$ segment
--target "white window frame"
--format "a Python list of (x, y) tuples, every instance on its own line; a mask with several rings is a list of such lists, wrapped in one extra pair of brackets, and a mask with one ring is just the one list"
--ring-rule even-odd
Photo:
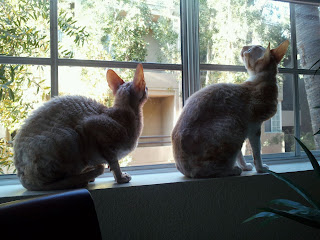
[(266, 133), (281, 133), (282, 131), (282, 106), (281, 102), (278, 102), (277, 109), (277, 111), (275, 115), (269, 120), (267, 121), (270, 121), (270, 130), (265, 130)]
[(277, 112), (271, 119), (271, 132), (274, 133), (281, 133), (282, 131), (282, 108), (281, 110), (282, 106), (280, 101), (279, 103), (278, 101)]
[[(200, 64), (199, 57), (199, 0), (180, 0), (181, 43), (181, 57), (182, 59), (181, 64), (143, 63), (144, 69), (155, 70), (161, 70), (182, 71), (182, 93), (184, 101), (192, 94), (200, 89), (200, 71), (219, 71), (246, 72), (244, 66), (213, 64)], [(58, 58), (58, 24), (57, 20), (58, 14), (58, 0), (50, 0), (50, 58), (0, 56), (0, 64), (16, 64), (39, 65), (46, 65), (51, 67), (51, 97), (58, 96), (58, 67), (65, 66), (108, 68), (136, 68), (137, 62), (128, 62), (93, 60), (65, 59)], [(300, 139), (299, 93), (298, 84), (300, 74), (305, 75), (312, 75), (317, 72), (313, 70), (299, 69), (297, 60), (296, 35), (296, 27), (294, 14), (295, 8), (295, 4), (290, 4), (291, 41), (293, 64), (293, 68), (280, 68), (278, 72), (292, 75), (294, 88), (294, 118), (295, 122), (294, 131), (296, 137)], [(306, 0), (302, 1), (294, 0), (273, 0), (279, 1), (320, 5), (319, 0)], [(296, 143), (295, 148), (294, 157), (301, 157), (301, 151), (300, 146)], [(265, 156), (269, 159), (273, 160), (277, 158), (276, 156)], [(287, 153), (275, 154), (282, 157)], [(293, 157), (290, 153), (288, 156)], [(320, 75), (319, 71), (316, 75)]]

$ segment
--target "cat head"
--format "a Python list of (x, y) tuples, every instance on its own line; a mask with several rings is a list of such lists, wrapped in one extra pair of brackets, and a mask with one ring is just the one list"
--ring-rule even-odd
[(266, 50), (264, 47), (258, 45), (248, 46), (244, 46), (241, 52), (241, 56), (247, 70), (250, 75), (254, 75), (266, 69), (271, 65), (275, 66), (275, 67), (279, 64), (286, 52), (289, 45), (289, 41), (287, 40), (282, 43), (276, 48), (270, 50), (270, 42)]
[(140, 106), (144, 104), (148, 97), (148, 90), (145, 83), (143, 69), (142, 64), (138, 64), (133, 81), (131, 82), (124, 82), (113, 70), (109, 69), (107, 72), (107, 82), (115, 97), (115, 101), (123, 104), (127, 104)]

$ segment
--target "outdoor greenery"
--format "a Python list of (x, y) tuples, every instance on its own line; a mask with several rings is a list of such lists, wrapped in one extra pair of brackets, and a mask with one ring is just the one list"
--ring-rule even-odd
[[(10, 0), (12, 1), (0, 0), (0, 54), (7, 56), (15, 56), (48, 57), (50, 49), (49, 30), (49, 1), (19, 0)], [(16, 65), (0, 64), (0, 122), (11, 134), (20, 127), (23, 121), (38, 104), (49, 99), (50, 93), (50, 85), (45, 77), (46, 72), (43, 66)], [(83, 44), (87, 36), (84, 28), (79, 28), (66, 11), (59, 11), (58, 23), (63, 32), (74, 38), (75, 43), (78, 45)], [(1, 139), (0, 144), (0, 173), (12, 166), (12, 147), (9, 139)], [(61, 50), (67, 56), (71, 56), (73, 53), (67, 50)], [(63, 49), (61, 43), (58, 48)]]
[[(294, 190), (308, 202), (310, 206), (306, 206), (300, 203), (291, 200), (285, 199), (275, 199), (270, 202), (271, 207), (258, 208), (263, 211), (251, 217), (244, 221), (244, 223), (260, 218), (264, 218), (265, 223), (273, 220), (280, 217), (284, 217), (305, 225), (315, 228), (320, 229), (320, 206), (319, 201), (316, 200), (302, 188), (298, 186), (294, 183), (288, 179), (272, 171), (268, 170), (269, 173), (278, 179), (285, 183)], [(316, 179), (317, 184), (319, 184), (320, 174), (320, 167), (318, 162), (314, 156), (306, 146), (300, 140), (296, 138), (296, 140), (300, 145), (306, 153), (314, 169), (314, 173), (318, 179)], [(316, 134), (319, 134), (319, 130)]]
[[(246, 45), (258, 44), (266, 47), (270, 41), (271, 47), (276, 47), (285, 40), (290, 38), (290, 22), (289, 5), (285, 3), (268, 1), (238, 0), (229, 1), (219, 0), (200, 0), (200, 13), (199, 17), (200, 37), (200, 62), (203, 63), (232, 65), (243, 65), (242, 61), (240, 57), (241, 48)], [(202, 77), (202, 85), (205, 86), (213, 83), (224, 82), (239, 83), (243, 82), (247, 79), (247, 75), (243, 73), (217, 72), (206, 72)], [(282, 60), (282, 66), (286, 66), (290, 64), (291, 52), (289, 49), (283, 62)], [(279, 75), (279, 81), (284, 81), (283, 77)]]
[[(152, 36), (157, 41), (160, 50), (157, 55), (157, 61), (180, 61), (180, 52), (177, 48), (178, 29), (173, 30), (172, 19), (166, 15), (153, 20), (150, 7), (143, 1), (108, 1), (106, 5), (104, 1), (75, 1), (61, 0), (58, 5), (59, 58), (71, 58), (124, 61), (137, 61), (142, 62), (146, 61), (148, 44), (147, 37)], [(30, 0), (14, 0), (10, 1), (0, 0), (0, 54), (8, 56), (31, 57), (49, 57), (50, 51), (50, 18), (49, 11), (50, 1)], [(8, 132), (7, 136), (15, 132), (21, 125), (27, 116), (44, 101), (47, 101), (50, 97), (49, 69), (43, 66), (13, 65), (1, 64), (0, 69), (0, 121)], [(87, 84), (87, 95), (93, 97), (108, 106), (112, 105), (113, 98), (105, 83), (105, 74), (100, 69), (90, 68), (81, 68), (81, 81)], [(13, 157), (12, 144), (10, 138), (0, 140), (0, 173), (13, 167), (12, 155)], [(124, 80), (131, 80), (134, 72), (133, 70), (126, 70), (119, 73)], [(130, 162), (130, 157), (124, 159), (123, 164)], [(64, 92), (63, 87), (59, 94), (68, 94), (71, 92)], [(101, 87), (101, 80), (103, 80), (104, 87)], [(179, 4), (176, 0), (174, 4)]]

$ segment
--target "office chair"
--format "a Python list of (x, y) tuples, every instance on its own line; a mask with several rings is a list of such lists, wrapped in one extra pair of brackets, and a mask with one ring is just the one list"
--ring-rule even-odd
[(40, 239), (44, 240), (51, 239), (66, 239), (71, 240), (75, 239), (97, 240), (101, 240), (101, 233), (93, 201), (89, 191), (85, 189), (71, 191), (33, 198), (25, 200), (21, 200), (0, 204), (0, 238), (5, 240), (8, 239), (18, 239), (29, 240)]

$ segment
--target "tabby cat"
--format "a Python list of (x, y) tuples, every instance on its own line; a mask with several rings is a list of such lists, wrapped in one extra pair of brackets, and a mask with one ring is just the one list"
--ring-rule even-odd
[(81, 96), (68, 96), (56, 97), (46, 103), (32, 114), (25, 122), (14, 139), (14, 161), (19, 178), (23, 186), (29, 190), (44, 190), (63, 189), (84, 187), (104, 172), (105, 164), (109, 165), (117, 183), (128, 183), (131, 179), (130, 175), (121, 171), (118, 160), (125, 156), (136, 147), (138, 138), (141, 134), (143, 123), (142, 108), (147, 99), (147, 90), (142, 65), (138, 64), (133, 81), (126, 83), (112, 70), (107, 70), (107, 81), (115, 97), (114, 107), (109, 108), (91, 99)]
[[(252, 165), (247, 163), (244, 159), (241, 150), (244, 140), (248, 138), (252, 149), (255, 167), (258, 172), (263, 172), (269, 167), (261, 162), (261, 145), (260, 141), (261, 131), (261, 124), (272, 117), (277, 112), (277, 104), (278, 92), (276, 76), (278, 71), (277, 66), (285, 54), (289, 44), (287, 40), (274, 49), (270, 50), (270, 43), (267, 49), (257, 45), (242, 47), (241, 56), (246, 68), (250, 76), (248, 80), (241, 84), (228, 84), (224, 83), (211, 85), (204, 88), (193, 94), (187, 101), (172, 133), (172, 137), (173, 151), (177, 169), (187, 177), (198, 178), (233, 176), (240, 175), (242, 170), (249, 171), (253, 169)], [(239, 166), (235, 165), (237, 160)]]

